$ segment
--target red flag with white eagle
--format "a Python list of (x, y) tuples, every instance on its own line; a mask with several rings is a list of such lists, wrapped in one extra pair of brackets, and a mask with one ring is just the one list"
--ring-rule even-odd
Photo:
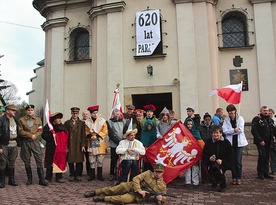
[(119, 84), (117, 84), (117, 87), (114, 92), (114, 96), (112, 105), (112, 109), (110, 114), (110, 118), (112, 118), (114, 114), (114, 111), (117, 110), (121, 112), (122, 114), (122, 109), (119, 96)]
[(191, 166), (197, 163), (201, 159), (202, 155), (202, 149), (198, 142), (186, 127), (181, 122), (177, 122), (173, 127), (164, 134), (162, 139), (159, 139), (149, 147), (146, 151), (146, 155), (152, 165), (156, 163), (160, 163), (165, 165), (165, 168), (163, 176), (165, 183), (168, 183), (185, 171)]
[(222, 88), (214, 89), (215, 90), (211, 91), (210, 96), (216, 94), (222, 98), (226, 100), (226, 102), (233, 104), (239, 104), (241, 100), (242, 88), (242, 86), (243, 82), (239, 83), (241, 84), (236, 84), (227, 86)]

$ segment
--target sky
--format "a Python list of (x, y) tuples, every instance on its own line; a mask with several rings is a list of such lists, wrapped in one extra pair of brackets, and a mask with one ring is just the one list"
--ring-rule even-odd
[(32, 90), (32, 85), (30, 79), (36, 75), (32, 70), (40, 66), (36, 64), (44, 58), (45, 50), (44, 52), (45, 34), (41, 27), (41, 25), (45, 22), (45, 18), (41, 16), (39, 12), (32, 6), (32, 0), (0, 0), (0, 56), (4, 54), (4, 57), (0, 58), (0, 68), (1, 74), (0, 78), (11, 82), (16, 85), (18, 90), (17, 94), (21, 99), (23, 101), (29, 102), (28, 97), (26, 93)]

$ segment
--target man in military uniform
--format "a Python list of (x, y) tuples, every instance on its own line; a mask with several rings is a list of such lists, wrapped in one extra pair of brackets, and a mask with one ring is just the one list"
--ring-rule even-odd
[(14, 105), (10, 104), (5, 106), (6, 111), (4, 115), (0, 117), (0, 188), (4, 188), (5, 186), (5, 168), (8, 163), (8, 173), (9, 179), (8, 184), (14, 186), (18, 186), (17, 182), (14, 180), (15, 160), (17, 158), (18, 154), (17, 148), (18, 130), (17, 121), (14, 117), (17, 109)]
[(71, 118), (65, 122), (65, 125), (69, 133), (68, 146), (67, 161), (69, 166), (70, 176), (69, 181), (81, 181), (81, 176), (83, 168), (84, 155), (86, 143), (85, 126), (85, 122), (79, 119), (79, 112), (80, 108), (76, 107), (72, 107), (71, 110)]
[(24, 109), (26, 110), (26, 114), (25, 116), (20, 118), (19, 121), (18, 127), (19, 129), (19, 133), (23, 138), (20, 156), (23, 161), (25, 165), (25, 169), (27, 174), (28, 179), (26, 183), (26, 185), (28, 185), (32, 184), (32, 180), (31, 157), (32, 153), (34, 157), (36, 162), (37, 167), (37, 171), (39, 179), (39, 185), (46, 186), (49, 184), (45, 182), (44, 176), (43, 163), (42, 159), (43, 157), (43, 153), (41, 148), (39, 144), (39, 140), (38, 137), (41, 136), (42, 132), (42, 123), (40, 118), (36, 116), (35, 115), (34, 105), (29, 105)]
[[(147, 190), (153, 191), (161, 194), (154, 197), (157, 201), (166, 202), (166, 197), (161, 195), (166, 194), (166, 185), (162, 178), (165, 166), (158, 163), (154, 165), (154, 170), (153, 172), (149, 170), (140, 174), (133, 178), (133, 182), (125, 182), (113, 187), (107, 187), (101, 188), (91, 192), (87, 192), (83, 195), (86, 197), (93, 197), (93, 201), (97, 202), (101, 201), (102, 202), (108, 202), (116, 204), (120, 204), (131, 203), (135, 201), (139, 203), (146, 200), (149, 196)], [(96, 198), (95, 196), (100, 196)], [(104, 196), (99, 195), (105, 195)]]

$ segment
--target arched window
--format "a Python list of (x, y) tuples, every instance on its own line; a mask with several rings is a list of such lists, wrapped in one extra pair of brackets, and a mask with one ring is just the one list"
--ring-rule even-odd
[(238, 11), (231, 11), (224, 15), (222, 21), (222, 27), (223, 47), (225, 48), (238, 47), (242, 47), (249, 46), (248, 32), (247, 19), (245, 15), (242, 12)]
[(85, 60), (89, 59), (89, 33), (86, 29), (82, 28), (76, 28), (70, 35), (70, 48), (69, 57), (71, 61), (76, 61)]

